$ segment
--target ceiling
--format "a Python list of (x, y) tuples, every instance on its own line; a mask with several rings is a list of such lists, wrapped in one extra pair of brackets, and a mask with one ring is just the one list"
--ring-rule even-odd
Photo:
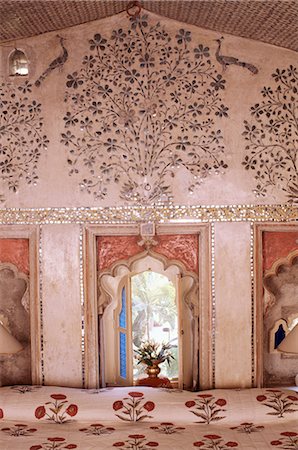
[[(293, 50), (298, 52), (298, 0), (155, 0), (144, 0), (140, 2), (144, 8), (158, 14), (207, 29), (264, 42)], [(125, 0), (6, 0), (0, 0), (0, 42), (15, 40), (65, 28), (113, 15), (125, 10), (130, 2)]]

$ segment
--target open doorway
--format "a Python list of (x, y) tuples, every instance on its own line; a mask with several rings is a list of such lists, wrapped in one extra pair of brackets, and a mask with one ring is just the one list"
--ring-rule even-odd
[[(170, 279), (165, 275), (149, 269), (139, 273), (128, 274), (122, 279), (121, 299), (114, 311), (114, 321), (117, 325), (118, 335), (116, 339), (117, 350), (116, 355), (117, 362), (118, 384), (123, 385), (135, 384), (141, 378), (145, 376), (146, 365), (139, 362), (135, 355), (141, 345), (155, 344), (160, 348), (162, 344), (170, 344), (172, 357), (170, 366), (167, 362), (160, 363), (161, 375), (169, 379), (177, 385), (179, 376), (179, 336), (178, 329), (182, 327), (179, 323), (178, 307), (179, 299), (177, 295), (178, 290)], [(179, 282), (176, 275), (175, 284)]]
[[(151, 271), (145, 271), (131, 277), (131, 304), (132, 326), (132, 346), (133, 352), (139, 348), (142, 343), (147, 342), (154, 342), (160, 345), (164, 343), (171, 345), (171, 353), (173, 357), (170, 365), (165, 362), (160, 365), (161, 375), (177, 382), (179, 370), (178, 366), (179, 362), (178, 341), (178, 313), (177, 306), (176, 289), (173, 283), (164, 275)], [(134, 382), (144, 374), (144, 366), (133, 357), (133, 380)]]

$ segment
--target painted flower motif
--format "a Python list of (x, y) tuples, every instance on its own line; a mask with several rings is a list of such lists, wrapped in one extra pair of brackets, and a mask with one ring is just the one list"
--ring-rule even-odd
[(142, 28), (146, 28), (148, 25), (148, 15), (146, 14), (142, 15), (137, 15), (133, 17), (130, 17), (130, 20), (132, 29), (136, 29), (137, 27)]
[(150, 429), (166, 434), (171, 434), (176, 433), (180, 431), (185, 430), (185, 427), (178, 427), (173, 424), (174, 423), (168, 422), (163, 422), (158, 426), (151, 426)]
[[(35, 417), (38, 419), (42, 419), (44, 416), (48, 420), (61, 424), (64, 423), (69, 422), (67, 416), (73, 417), (77, 414), (78, 410), (78, 406), (74, 404), (69, 404), (71, 405), (66, 406), (68, 402), (66, 395), (62, 394), (51, 394), (50, 397), (55, 401), (46, 402), (44, 407), (43, 405), (36, 408), (35, 413)], [(48, 408), (49, 412), (46, 412)]]
[(71, 74), (67, 75), (68, 82), (67, 80), (66, 85), (67, 87), (76, 89), (81, 85), (83, 84), (83, 80), (79, 78), (79, 76), (77, 72), (73, 72), (73, 74)]
[(133, 435), (129, 435), (127, 440), (123, 441), (119, 441), (114, 443), (113, 446), (125, 449), (142, 450), (147, 450), (159, 446), (159, 443), (154, 441), (147, 441), (145, 435), (139, 434), (131, 434)]
[(21, 436), (29, 436), (38, 430), (35, 428), (28, 428), (28, 425), (24, 424), (15, 424), (14, 426), (2, 428), (1, 431), (2, 431), (11, 436), (16, 436), (14, 437)]
[(225, 399), (219, 399), (214, 403), (221, 407), (226, 405), (227, 403)]
[(40, 419), (44, 417), (46, 413), (46, 410), (44, 406), (40, 406), (36, 408), (35, 413), (35, 417), (38, 419)]
[(98, 34), (95, 34), (92, 40), (89, 40), (90, 48), (90, 50), (93, 50), (98, 49), (102, 51), (105, 50), (107, 40), (102, 37), (101, 34), (97, 33)]
[(280, 446), (277, 448), (284, 449), (298, 449), (298, 433), (290, 431), (280, 432), (280, 438), (276, 440), (271, 441), (271, 445), (274, 446)]
[(178, 44), (181, 44), (186, 43), (191, 41), (191, 32), (189, 31), (183, 30), (185, 29), (180, 29), (178, 33), (177, 32), (176, 37)]
[(74, 404), (72, 404), (68, 406), (65, 412), (70, 416), (73, 417), (77, 414), (78, 410), (78, 406)]
[(264, 430), (264, 426), (260, 425), (256, 425), (251, 422), (243, 422), (245, 423), (241, 423), (239, 426), (231, 427), (231, 429), (241, 432), (249, 434), (253, 432), (257, 432), (262, 430), (263, 428)]
[(56, 400), (65, 400), (67, 398), (66, 395), (62, 394), (54, 394), (50, 395), (50, 397)]
[(191, 408), (191, 407), (195, 406), (196, 402), (195, 404), (195, 401), (187, 401), (185, 404), (186, 407)]
[(185, 404), (186, 407), (195, 409), (190, 411), (196, 416), (200, 418), (200, 421), (196, 423), (202, 423), (209, 424), (213, 421), (217, 421), (226, 417), (218, 415), (226, 410), (221, 408), (227, 404), (226, 399), (217, 399), (211, 394), (198, 394), (196, 399), (191, 401), (187, 401)]
[(144, 405), (143, 407), (149, 412), (153, 410), (155, 408), (155, 404), (151, 401), (147, 401)]
[(123, 408), (123, 402), (119, 400), (120, 401), (115, 401), (113, 404), (113, 408), (115, 411), (119, 411), (118, 410)]
[(225, 89), (225, 85), (226, 81), (222, 78), (222, 75), (218, 74), (214, 80), (210, 83), (211, 87), (213, 87), (216, 91)]
[(209, 57), (210, 55), (209, 50), (210, 52), (209, 47), (205, 47), (201, 44), (199, 44), (199, 46), (194, 49), (194, 55), (196, 59), (201, 59), (205, 57)]
[(96, 423), (98, 424), (92, 424), (87, 428), (83, 428), (78, 431), (80, 431), (85, 433), (89, 435), (98, 435), (96, 436), (102, 435), (109, 434), (116, 430), (112, 427), (105, 427), (104, 425), (100, 424)]
[(202, 448), (202, 450), (208, 449), (221, 450), (226, 450), (230, 448), (237, 447), (238, 447), (238, 443), (234, 441), (230, 441), (224, 442), (224, 440), (220, 435), (214, 434), (207, 434), (209, 435), (204, 435), (204, 437), (202, 440), (194, 442), (193, 446)]
[(156, 408), (154, 402), (148, 401), (143, 404), (144, 398), (144, 393), (133, 391), (128, 393), (129, 397), (126, 397), (122, 400), (118, 400), (113, 403), (113, 407), (114, 411), (121, 411), (121, 414), (116, 414), (121, 420), (130, 421), (134, 421), (136, 422), (141, 421), (147, 418), (153, 417), (149, 415), (144, 411), (150, 412)]
[(47, 437), (47, 442), (41, 443), (43, 444), (35, 445), (30, 447), (30, 450), (37, 450), (41, 449), (46, 450), (70, 449), (74, 449), (77, 448), (77, 444), (67, 444), (66, 439), (62, 437), (49, 437), (48, 439)]
[(123, 42), (126, 36), (126, 34), (121, 27), (120, 29), (112, 31), (111, 39), (117, 41)]
[(129, 392), (128, 395), (133, 398), (141, 398), (145, 395), (143, 393), (139, 392)]
[(155, 63), (155, 58), (151, 56), (147, 53), (145, 53), (144, 56), (143, 56), (139, 59), (140, 65), (141, 68), (146, 67), (146, 68), (153, 67), (154, 67)]
[(291, 395), (289, 396), (279, 390), (273, 389), (266, 390), (267, 395), (259, 395), (255, 398), (265, 406), (269, 408), (273, 409), (273, 411), (266, 413), (270, 415), (275, 415), (279, 418), (283, 418), (285, 414), (292, 413), (298, 410), (296, 407), (295, 403), (298, 399), (297, 397)]

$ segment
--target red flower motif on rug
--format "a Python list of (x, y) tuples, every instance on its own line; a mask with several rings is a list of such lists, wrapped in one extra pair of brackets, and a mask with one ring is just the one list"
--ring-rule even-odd
[(129, 439), (122, 441), (115, 442), (112, 447), (117, 447), (122, 449), (141, 450), (151, 450), (151, 449), (159, 446), (159, 443), (154, 441), (148, 441), (145, 437), (145, 435), (137, 434), (133, 434), (128, 436)]
[(298, 396), (292, 395), (288, 395), (283, 392), (279, 390), (273, 389), (266, 390), (266, 395), (260, 395), (256, 397), (257, 401), (261, 402), (265, 406), (274, 410), (266, 414), (271, 415), (275, 415), (279, 418), (283, 418), (284, 414), (291, 413), (298, 411), (298, 409), (293, 407), (298, 400)]
[(180, 431), (185, 430), (185, 427), (176, 427), (173, 423), (169, 422), (163, 422), (158, 426), (151, 426), (150, 429), (166, 434), (171, 434), (176, 433)]
[(35, 416), (38, 420), (46, 417), (46, 419), (54, 422), (60, 424), (69, 422), (68, 416), (73, 418), (77, 414), (78, 410), (78, 406), (74, 404), (67, 405), (68, 401), (66, 395), (62, 394), (52, 394), (50, 397), (55, 401), (46, 402), (45, 405), (38, 406), (35, 411)]
[(211, 434), (209, 435), (204, 435), (202, 439), (202, 440), (194, 442), (193, 445), (195, 447), (199, 447), (203, 450), (207, 450), (211, 449), (216, 450), (228, 450), (232, 448), (238, 447), (238, 443), (234, 441), (230, 441), (224, 442), (224, 440), (221, 435)]
[(146, 401), (144, 404), (144, 394), (140, 392), (129, 392), (127, 397), (123, 398), (123, 400), (118, 400), (113, 403), (113, 407), (114, 411), (121, 411), (121, 413), (115, 415), (122, 420), (129, 421), (135, 421), (135, 422), (144, 420), (146, 418), (152, 418), (153, 416), (146, 414), (152, 411), (155, 407), (154, 402), (150, 401)]
[(15, 424), (14, 426), (2, 428), (1, 431), (2, 431), (11, 436), (29, 436), (38, 430), (35, 428), (28, 428), (28, 425), (24, 424)]
[(258, 425), (253, 424), (252, 422), (244, 422), (237, 426), (231, 427), (230, 428), (230, 429), (249, 434), (253, 432), (257, 432), (263, 430), (264, 428), (264, 426)]
[(286, 431), (286, 432), (279, 433), (281, 437), (277, 440), (271, 441), (271, 445), (276, 447), (280, 449), (298, 449), (298, 433), (289, 431)]
[(185, 405), (188, 408), (194, 408), (194, 410), (191, 410), (192, 413), (201, 419), (198, 423), (210, 424), (211, 422), (220, 420), (225, 418), (225, 416), (220, 416), (219, 414), (226, 410), (222, 408), (228, 403), (225, 399), (220, 398), (216, 400), (216, 398), (211, 394), (199, 394), (196, 399), (186, 402)]
[(67, 444), (66, 439), (62, 437), (51, 437), (47, 438), (47, 442), (41, 444), (30, 446), (30, 450), (41, 450), (39, 449), (46, 450), (51, 450), (70, 449), (74, 449), (78, 447), (76, 444)]
[(112, 433), (116, 429), (112, 427), (106, 427), (103, 425), (98, 423), (96, 424), (91, 424), (89, 427), (80, 429), (79, 431), (86, 433), (88, 435), (98, 435), (98, 436)]

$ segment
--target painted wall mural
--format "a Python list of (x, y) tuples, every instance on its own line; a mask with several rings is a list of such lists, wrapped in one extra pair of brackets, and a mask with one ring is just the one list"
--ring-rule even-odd
[(278, 69), (272, 74), (273, 84), (262, 89), (263, 100), (255, 104), (251, 108), (252, 122), (245, 121), (245, 128), (243, 135), (247, 142), (246, 150), (247, 154), (244, 159), (243, 164), (247, 170), (253, 171), (256, 184), (254, 191), (257, 197), (265, 197), (273, 188), (285, 192), (289, 202), (297, 204), (298, 200), (298, 128), (298, 70), (291, 64), (287, 69)]
[[(24, 84), (17, 86), (11, 83), (2, 83), (0, 86), (0, 178), (3, 186), (14, 192), (18, 191), (22, 184), (36, 185), (39, 178), (37, 172), (39, 160), (43, 151), (46, 150), (49, 142), (47, 137), (44, 132), (44, 120), (42, 116), (42, 108), (40, 103), (32, 97), (32, 84), (27, 80)], [(0, 200), (4, 201), (5, 197), (2, 194)]]
[(120, 198), (126, 201), (145, 204), (160, 201), (172, 200), (172, 189), (177, 171), (183, 170), (192, 175), (188, 188), (190, 193), (210, 175), (224, 172), (227, 167), (224, 157), (223, 135), (219, 125), (220, 121), (228, 117), (228, 109), (221, 97), (226, 81), (212, 62), (209, 48), (203, 42), (193, 41), (191, 32), (182, 28), (170, 33), (165, 27), (145, 14), (132, 18), (122, 28), (114, 29), (109, 37), (96, 32), (89, 40), (89, 51), (84, 55), (80, 68), (67, 75), (65, 100), (68, 110), (64, 118), (65, 129), (61, 141), (68, 149), (69, 174), (76, 177), (82, 190), (94, 195), (96, 199), (103, 199), (108, 193), (109, 186), (114, 183), (119, 184)]

